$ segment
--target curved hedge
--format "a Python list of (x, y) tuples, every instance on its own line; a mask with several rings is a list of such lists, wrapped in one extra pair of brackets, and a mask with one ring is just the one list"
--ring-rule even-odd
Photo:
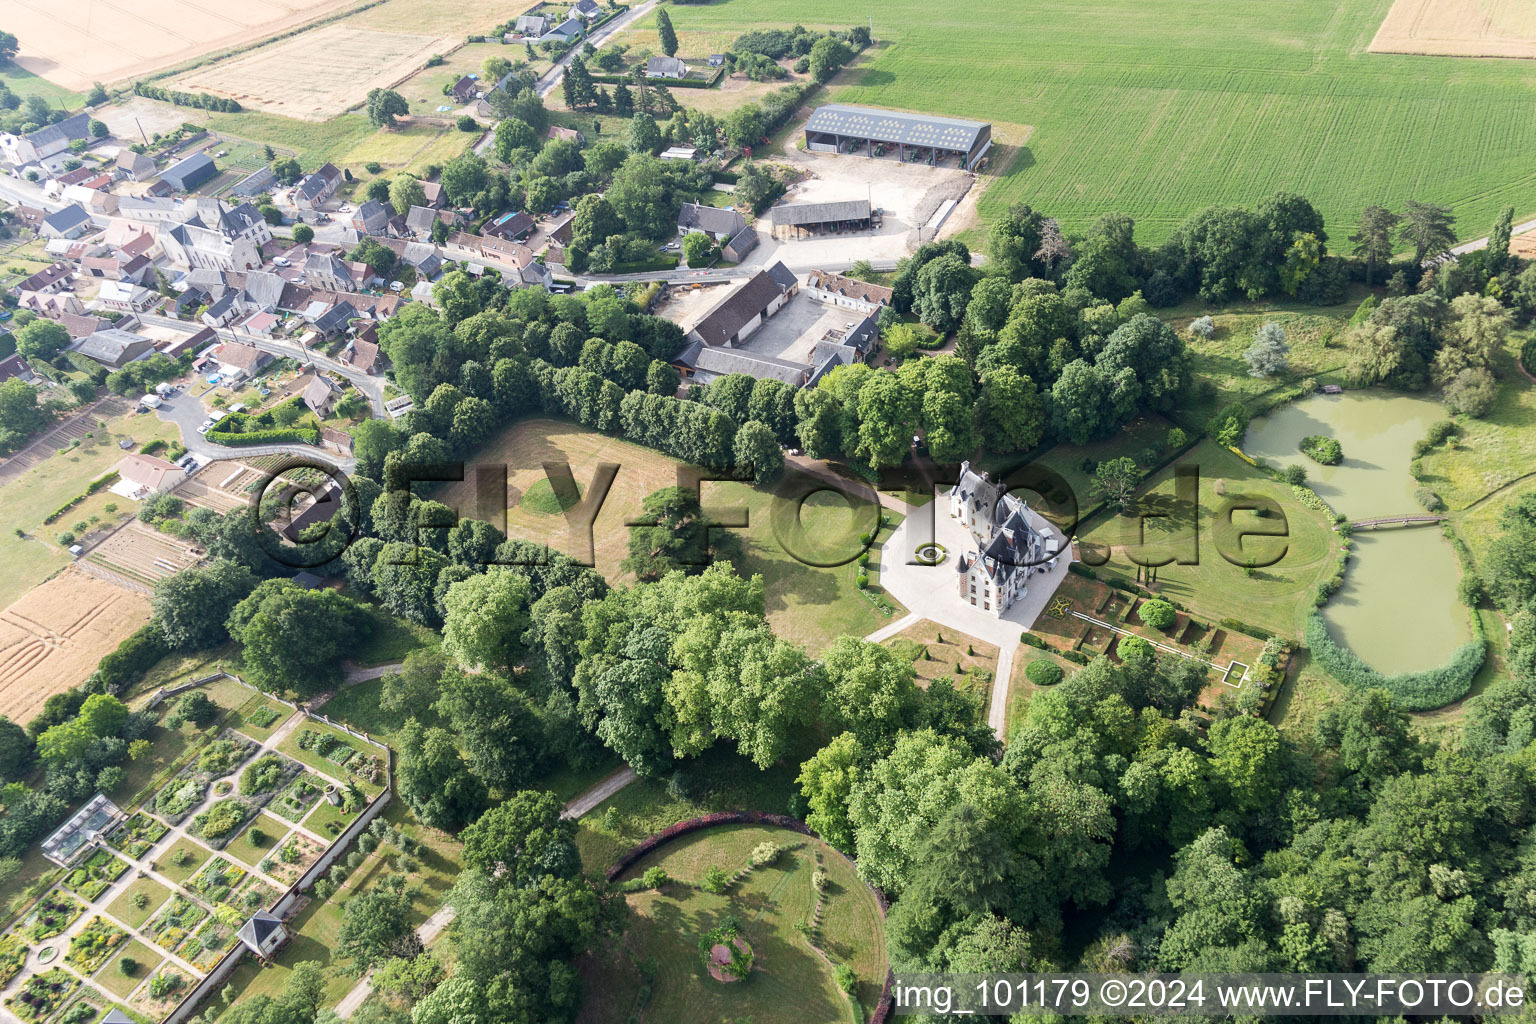
[(1424, 671), (1385, 675), (1333, 640), (1321, 615), (1314, 612), (1308, 620), (1305, 632), (1306, 644), (1320, 665), (1339, 681), (1358, 689), (1379, 688), (1387, 690), (1404, 709), (1412, 711), (1426, 711), (1440, 708), (1466, 695), (1486, 656), (1486, 643), (1480, 619), (1472, 615), (1475, 638), (1458, 648), (1444, 665)]
[[(645, 855), (677, 838), (701, 830), (727, 824), (757, 824), (778, 827), (816, 838), (822, 838), (804, 822), (791, 816), (757, 811), (731, 811), (710, 813), (679, 822), (647, 837), (629, 851), (618, 858), (606, 871), (606, 879), (611, 882)], [(893, 972), (889, 967), (880, 999), (870, 1018), (870, 1024), (883, 1024), (890, 1017), (893, 1007)], [(869, 884), (882, 919), (888, 910), (888, 901), (882, 890)], [(853, 859), (832, 847), (837, 852), (851, 863)]]
[(204, 436), (211, 442), (231, 447), (291, 443), (297, 442), (318, 445), (320, 441), (320, 432), (312, 428), (280, 428), (239, 433), (211, 430)]

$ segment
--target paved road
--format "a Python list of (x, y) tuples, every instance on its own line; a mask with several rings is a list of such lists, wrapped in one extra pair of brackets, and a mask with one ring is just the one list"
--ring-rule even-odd
[(215, 444), (197, 431), (207, 414), (199, 398), (185, 391), (180, 391), (164, 402), (155, 412), (162, 421), (175, 423), (180, 431), (183, 443), (191, 453), (204, 463), (222, 459), (238, 459), (277, 454), (289, 454), (332, 465), (345, 472), (351, 472), (356, 464), (354, 459), (340, 457), (330, 450), (300, 443), (293, 444), (232, 447)]
[[(1468, 242), (1452, 248), (1449, 252), (1454, 256), (1459, 256), (1474, 251), (1480, 250), (1487, 247), (1489, 239), (1485, 237)], [(1512, 226), (1511, 237), (1536, 230), (1536, 219)]]
[(32, 206), (51, 212), (55, 212), (70, 204), (46, 198), (40, 185), (9, 175), (0, 175), (0, 197), (10, 202)]

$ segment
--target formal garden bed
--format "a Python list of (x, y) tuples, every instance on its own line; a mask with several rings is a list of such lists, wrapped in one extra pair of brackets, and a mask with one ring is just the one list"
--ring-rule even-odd
[(254, 875), (250, 875), (224, 902), (247, 916), (256, 910), (270, 908), (280, 895), (278, 891)]
[(91, 1024), (102, 1016), (106, 1010), (94, 998), (82, 994), (61, 1013), (57, 1020), (57, 1024)]
[(137, 989), (132, 1004), (133, 1008), (150, 1017), (157, 1019), (163, 1018), (183, 999), (194, 982), (188, 974), (173, 966), (165, 965), (152, 976), (148, 982)]
[(293, 823), (299, 823), (322, 796), (326, 783), (320, 777), (310, 773), (306, 773), (294, 779), (279, 793), (270, 802), (267, 809)]
[(168, 952), (173, 952), (208, 915), (206, 910), (179, 894), (141, 931), (157, 945)]
[(221, 850), (231, 841), (245, 822), (257, 813), (261, 807), (256, 802), (242, 797), (231, 797), (219, 801), (197, 815), (186, 828), (188, 833), (197, 837), (215, 850)]
[(185, 884), (187, 889), (211, 903), (223, 903), (245, 879), (248, 873), (222, 856), (214, 856)]
[(66, 964), (76, 969), (87, 977), (101, 967), (128, 938), (128, 933), (99, 916), (92, 919), (72, 938), (69, 951), (65, 959)]
[(154, 812), (173, 824), (179, 824), (203, 801), (208, 789), (208, 782), (189, 768), (178, 774), (156, 796), (154, 802)]
[(25, 966), (30, 947), (16, 935), (5, 935), (0, 941), (0, 988), (6, 987)]
[(7, 1009), (26, 1022), (39, 1022), (45, 1020), (65, 1004), (79, 983), (73, 975), (59, 967), (54, 967), (46, 972), (32, 975), (23, 982), (16, 994), (6, 1000)]
[(161, 953), (136, 940), (130, 939), (93, 979), (97, 983), (118, 999), (126, 999), (133, 991), (163, 960)]
[(237, 926), (225, 922), (216, 917), (210, 917), (198, 930), (183, 943), (178, 955), (198, 969), (205, 972), (211, 969), (225, 953), (237, 940)]
[(280, 792), (285, 791), (291, 782), (304, 771), (303, 766), (296, 761), (278, 754), (266, 754), (249, 763), (241, 773), (239, 784), (240, 793), (262, 804), (269, 802)]
[(24, 924), (23, 929), (30, 940), (35, 943), (61, 934), (83, 912), (84, 907), (69, 895), (56, 890), (44, 896)]
[(168, 827), (162, 822), (141, 811), (134, 814), (126, 820), (108, 837), (107, 842), (115, 849), (137, 859), (145, 855), (168, 831)]
[(128, 864), (106, 850), (98, 849), (80, 865), (73, 869), (61, 884), (82, 897), (88, 902), (93, 901), (128, 870)]
[(384, 771), (383, 761), (369, 744), (336, 730), (317, 725), (304, 727), (283, 743), (286, 748), (291, 743), (295, 749), (289, 751), (294, 756), (319, 771), (339, 778), (354, 777), (375, 792), (382, 787)]
[(286, 884), (291, 884), (299, 878), (303, 871), (316, 861), (324, 851), (324, 846), (307, 836), (294, 832), (289, 835), (272, 855), (261, 861), (259, 868), (269, 876)]

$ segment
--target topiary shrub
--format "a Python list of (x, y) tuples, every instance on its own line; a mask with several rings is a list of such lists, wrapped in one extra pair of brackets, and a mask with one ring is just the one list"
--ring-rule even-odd
[(1173, 627), (1177, 620), (1177, 612), (1171, 603), (1161, 598), (1157, 598), (1145, 602), (1140, 608), (1138, 614), (1142, 621), (1153, 628), (1166, 632)]
[(1053, 686), (1062, 681), (1064, 673), (1060, 666), (1053, 661), (1042, 659), (1030, 662), (1026, 667), (1025, 673), (1028, 680), (1038, 686)]

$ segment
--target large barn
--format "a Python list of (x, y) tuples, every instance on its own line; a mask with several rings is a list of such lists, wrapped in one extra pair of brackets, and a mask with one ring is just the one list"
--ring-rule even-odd
[(862, 151), (868, 156), (880, 156), (893, 146), (897, 157), (904, 161), (920, 161), (935, 165), (951, 157), (965, 170), (974, 170), (991, 146), (991, 124), (930, 115), (835, 104), (829, 104), (816, 109), (805, 125), (804, 132), (807, 150), (823, 153), (850, 153)]

